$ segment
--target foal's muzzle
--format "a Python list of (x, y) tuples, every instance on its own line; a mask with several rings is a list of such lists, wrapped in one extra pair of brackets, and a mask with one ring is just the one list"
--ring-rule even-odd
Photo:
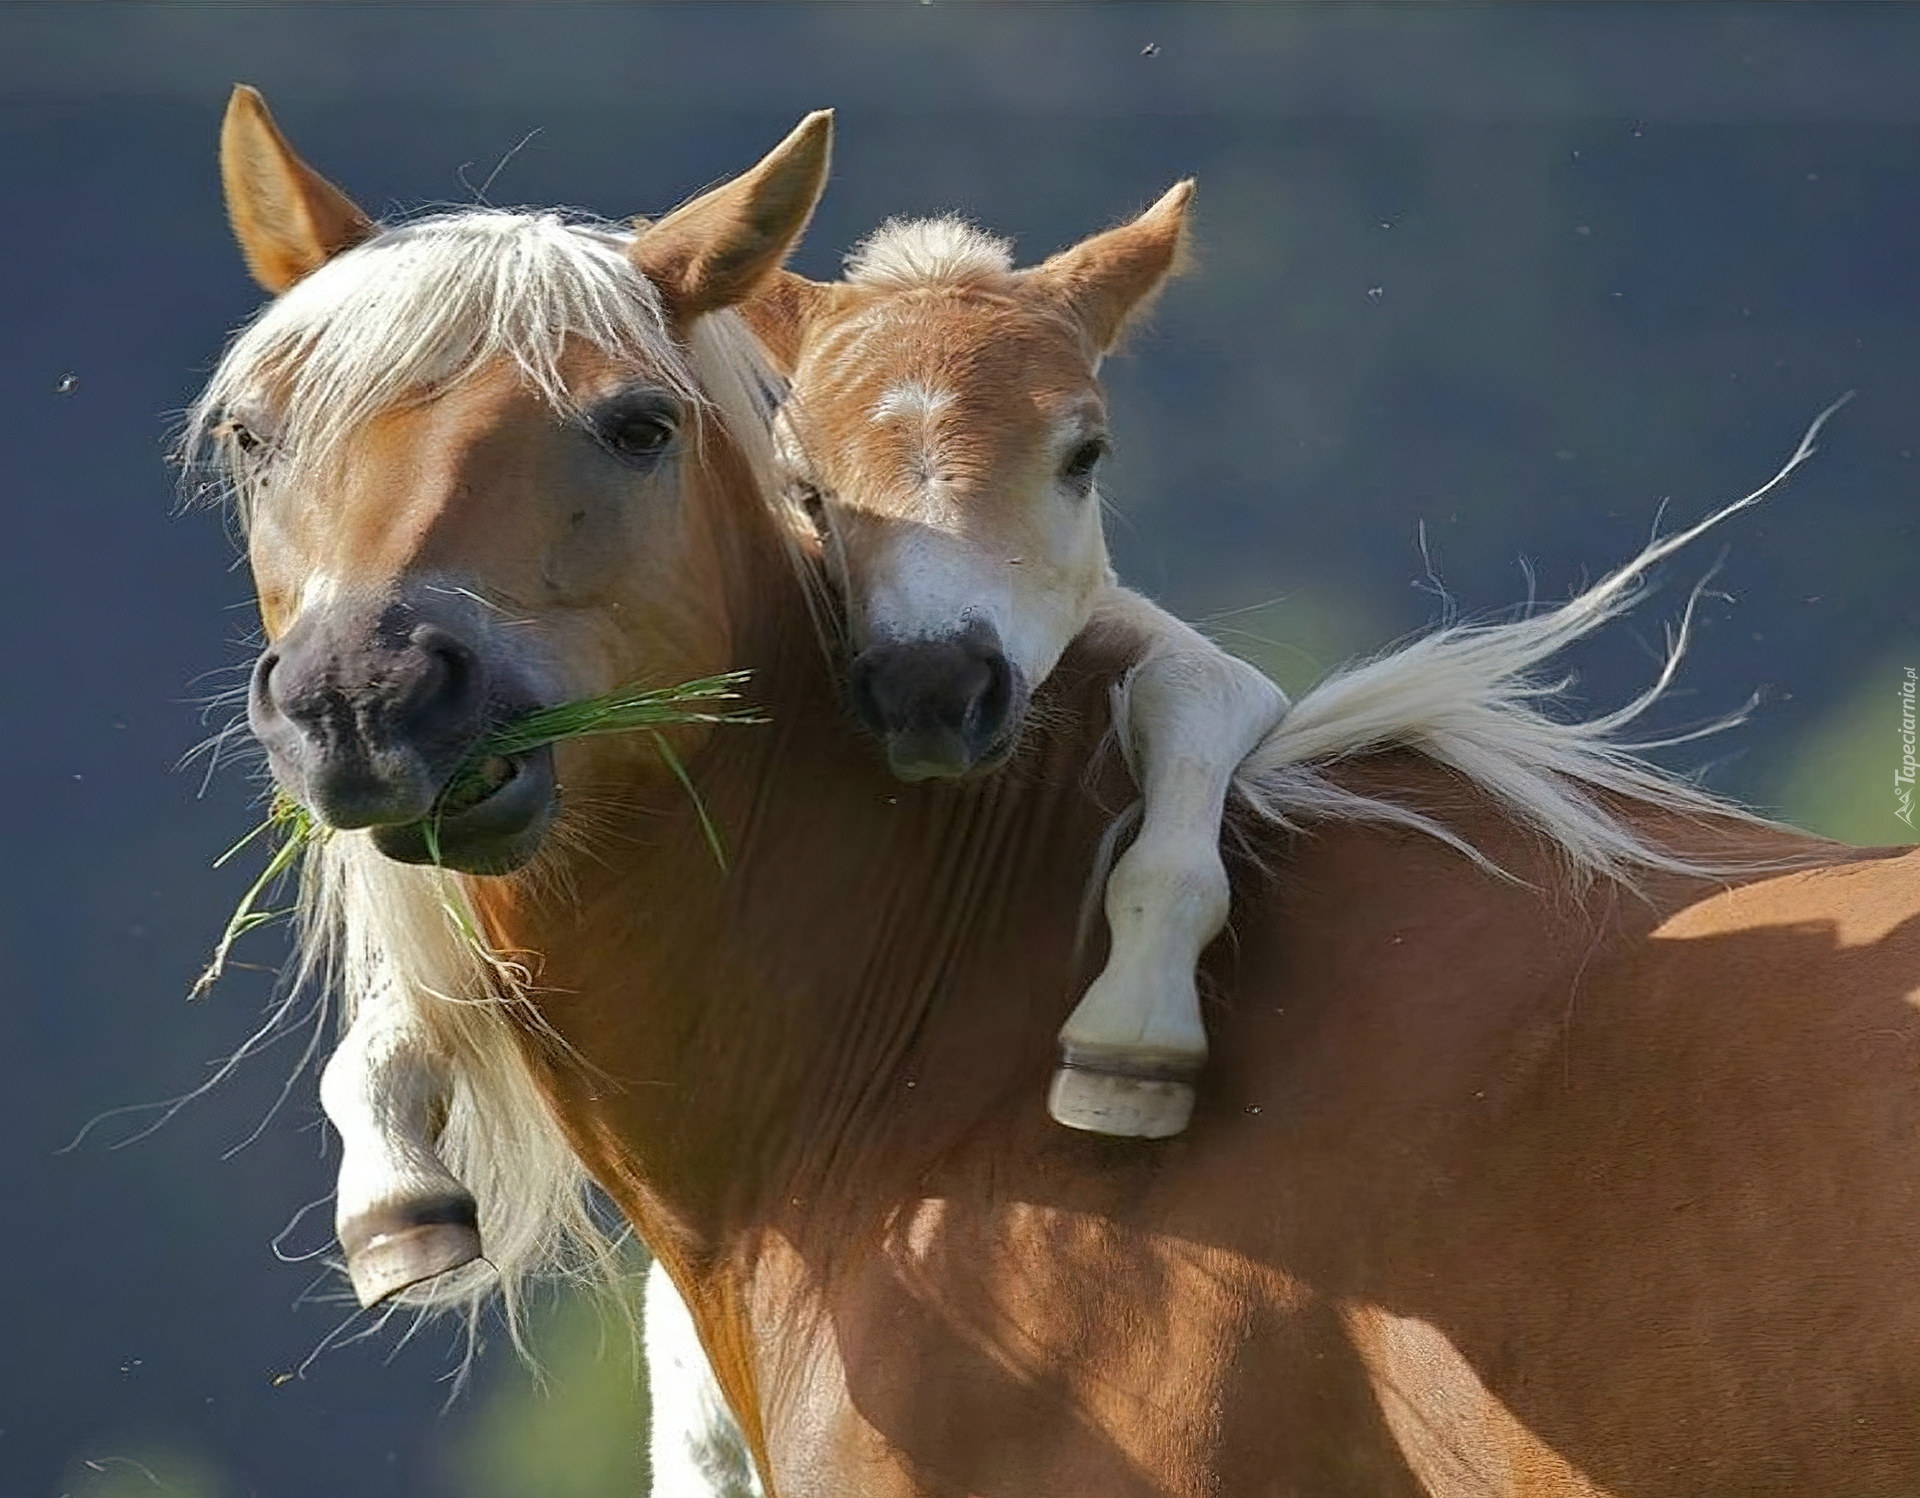
[(958, 777), (998, 766), (1011, 753), (1026, 706), (1026, 690), (1017, 667), (1009, 660), (992, 625), (976, 618), (958, 633), (943, 638), (877, 642), (858, 654), (848, 669), (847, 690), (854, 714), (883, 743), (892, 772), (903, 781)]
[(437, 862), (472, 873), (508, 872), (533, 854), (554, 812), (555, 786), (551, 754), (546, 750), (488, 764), (482, 778), (455, 798), (443, 799), (450, 779), (475, 745), (502, 720), (538, 704), (510, 664), (490, 659), (478, 628), (450, 610), (410, 600), (359, 609), (312, 610), (258, 657), (250, 685), (249, 718), (282, 788), (332, 828), (367, 828), (382, 853), (406, 862)]

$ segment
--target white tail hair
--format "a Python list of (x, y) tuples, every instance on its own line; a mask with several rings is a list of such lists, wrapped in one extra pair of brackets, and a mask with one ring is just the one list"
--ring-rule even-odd
[(1559, 652), (1635, 606), (1650, 569), (1729, 517), (1766, 499), (1812, 454), (1819, 431), (1850, 394), (1819, 413), (1786, 463), (1765, 485), (1684, 530), (1652, 541), (1629, 562), (1557, 608), (1512, 622), (1447, 625), (1328, 677), (1294, 704), (1236, 774), (1235, 795), (1255, 816), (1293, 829), (1318, 820), (1381, 822), (1434, 836), (1491, 873), (1506, 875), (1481, 852), (1433, 817), (1383, 797), (1363, 795), (1337, 784), (1327, 771), (1343, 759), (1392, 747), (1410, 748), (1455, 771), (1560, 852), (1574, 894), (1601, 878), (1632, 888), (1648, 872), (1719, 878), (1774, 866), (1680, 854), (1657, 843), (1603, 803), (1609, 796), (1690, 818), (1730, 819), (1756, 828), (1773, 824), (1642, 758), (1643, 751), (1703, 736), (1744, 721), (1749, 705), (1693, 732), (1653, 743), (1624, 743), (1620, 736), (1664, 695), (1685, 652), (1700, 588), (1694, 590), (1655, 682), (1625, 706), (1596, 718), (1568, 720), (1542, 710), (1569, 685), (1535, 673)]

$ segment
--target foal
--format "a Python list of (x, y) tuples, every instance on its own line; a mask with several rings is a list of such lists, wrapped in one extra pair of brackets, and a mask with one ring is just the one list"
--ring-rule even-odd
[(1089, 239), (1028, 271), (1013, 270), (1009, 245), (957, 220), (890, 221), (852, 256), (844, 282), (824, 285), (784, 271), (741, 311), (791, 385), (778, 432), (790, 491), (823, 529), (851, 632), (850, 698), (902, 780), (964, 777), (997, 768), (1016, 753), (1028, 699), (1078, 635), (1119, 630), (1151, 642), (1122, 685), (1114, 719), (1141, 795), (1139, 832), (1106, 881), (1109, 960), (1061, 1031), (1063, 1058), (1048, 1103), (1056, 1121), (1092, 1132), (1157, 1139), (1186, 1128), (1206, 1047), (1194, 977), (1200, 954), (1226, 923), (1230, 887), (1219, 853), (1221, 819), (1233, 771), (1277, 723), (1285, 701), (1274, 684), (1147, 600), (1116, 585), (1104, 543), (1095, 473), (1109, 443), (1098, 365), (1179, 261), (1193, 185), (1181, 182), (1134, 222)]

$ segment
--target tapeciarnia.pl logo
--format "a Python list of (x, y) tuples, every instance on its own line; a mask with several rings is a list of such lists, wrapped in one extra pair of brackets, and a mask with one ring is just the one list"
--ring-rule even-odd
[(1901, 742), (1900, 766), (1895, 775), (1896, 816), (1912, 829), (1915, 825), (1913, 819), (1913, 798), (1916, 775), (1916, 667), (1904, 667), (1904, 678), (1900, 686)]

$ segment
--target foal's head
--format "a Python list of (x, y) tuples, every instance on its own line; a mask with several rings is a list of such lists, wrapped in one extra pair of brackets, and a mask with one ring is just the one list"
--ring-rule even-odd
[(237, 492), (268, 642), (253, 672), (249, 716), (281, 786), (333, 827), (366, 827), (388, 855), (482, 872), (514, 868), (536, 849), (556, 809), (554, 764), (547, 750), (491, 766), (492, 793), (461, 810), (437, 812), (432, 848), (423, 821), (471, 746), (513, 714), (640, 680), (670, 685), (732, 665), (725, 599), (727, 492), (759, 493), (744, 442), (766, 437), (749, 337), (726, 309), (758, 289), (802, 230), (825, 177), (831, 120), (813, 115), (753, 170), (642, 230), (486, 209), (379, 228), (292, 152), (252, 90), (236, 90), (222, 134), (222, 166), (232, 223), (254, 277), (277, 297), (231, 346), (197, 410), (199, 439), (216, 444)]
[(1008, 245), (954, 219), (888, 223), (854, 254), (844, 282), (822, 285), (782, 271), (743, 312), (792, 384), (782, 421), (782, 459), (794, 488), (829, 535), (856, 651), (846, 684), (855, 710), (884, 743), (894, 772), (907, 780), (961, 775), (998, 766), (1016, 745), (1030, 691), (1045, 679), (1111, 579), (1101, 523), (1095, 471), (1108, 445), (1105, 398), (1095, 374), (1129, 319), (1177, 265), (1192, 184), (1180, 183), (1135, 222), (1092, 238), (1029, 270), (1013, 271)]

